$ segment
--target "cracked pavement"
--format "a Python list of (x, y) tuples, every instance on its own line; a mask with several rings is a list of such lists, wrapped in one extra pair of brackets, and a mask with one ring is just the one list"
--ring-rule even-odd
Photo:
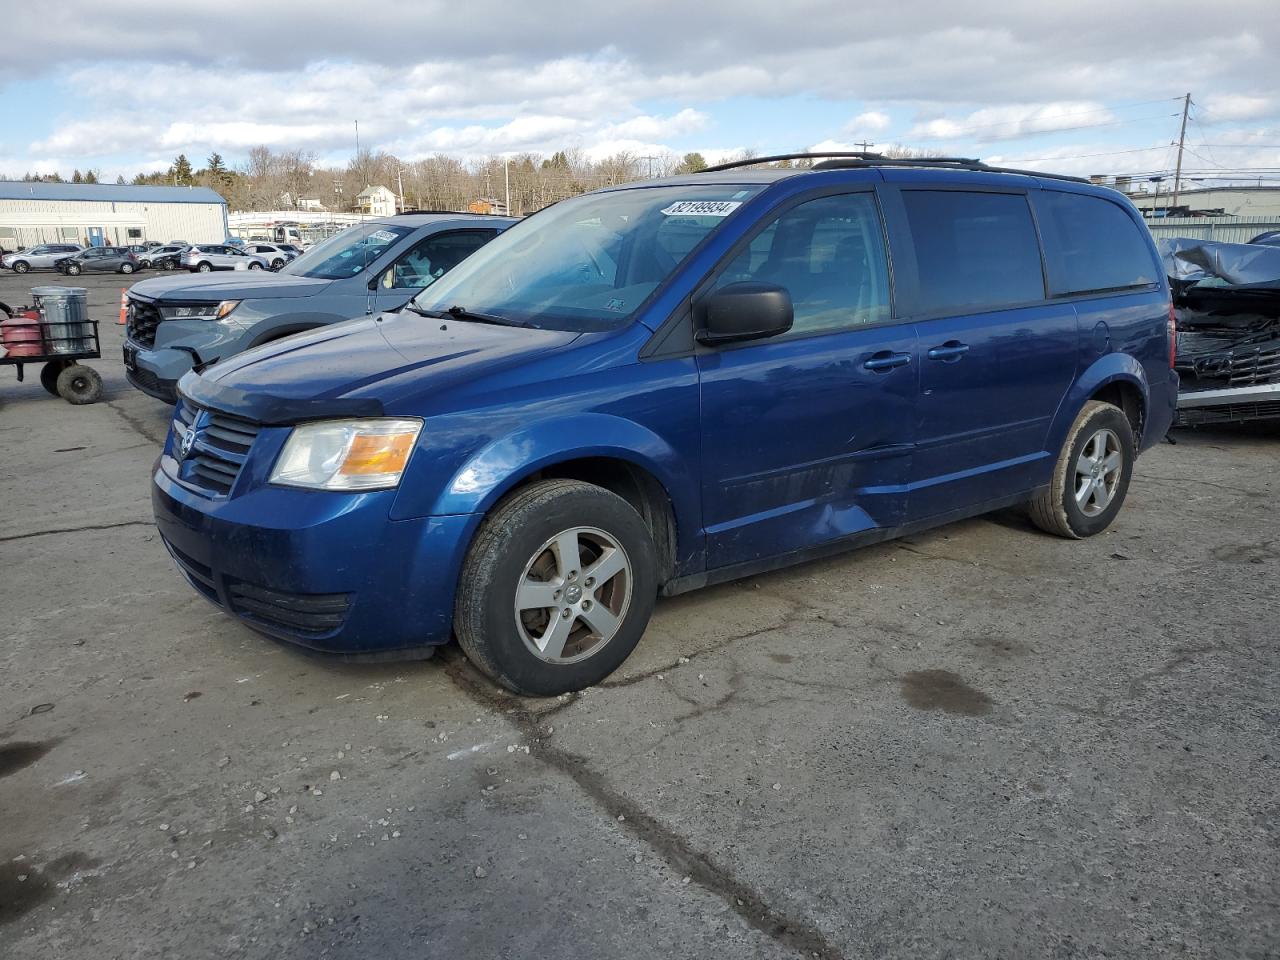
[[(1142, 458), (1123, 515), (1109, 534), (1076, 544), (1043, 536), (1012, 510), (801, 567), (662, 601), (644, 641), (618, 674), (583, 694), (543, 701), (514, 698), (481, 678), (454, 649), (421, 663), (353, 666), (284, 648), (237, 625), (182, 583), (150, 526), (147, 477), (168, 410), (124, 385), (115, 325), (104, 331), (106, 403), (75, 409), (0, 367), (0, 801), (0, 955), (7, 958), (618, 957), (1269, 957), (1280, 953), (1280, 642), (1278, 634), (1280, 428), (1186, 432)], [(120, 284), (91, 277), (93, 314), (111, 319)], [(0, 274), (0, 300), (19, 301), (33, 281)]]

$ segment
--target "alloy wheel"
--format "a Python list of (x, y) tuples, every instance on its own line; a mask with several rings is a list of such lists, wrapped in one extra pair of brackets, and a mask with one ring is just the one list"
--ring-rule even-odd
[(617, 633), (626, 616), (634, 581), (630, 560), (619, 541), (599, 528), (580, 526), (562, 532), (546, 541), (526, 563), (515, 594), (514, 614), (519, 635), (532, 653), (544, 661), (560, 664), (577, 662), (598, 653)]
[(1115, 432), (1108, 428), (1103, 428), (1094, 433), (1084, 445), (1077, 459), (1075, 470), (1075, 496), (1076, 502), (1084, 516), (1091, 518), (1103, 513), (1111, 503), (1116, 493), (1122, 474), (1124, 458), (1119, 438)]

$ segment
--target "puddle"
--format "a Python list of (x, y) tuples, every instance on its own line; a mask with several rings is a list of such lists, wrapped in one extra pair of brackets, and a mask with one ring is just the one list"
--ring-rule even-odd
[(0, 746), (0, 778), (7, 776), (32, 765), (47, 753), (55, 746), (57, 741), (45, 742), (15, 742)]
[(993, 702), (990, 697), (965, 683), (961, 677), (949, 671), (941, 670), (912, 671), (903, 676), (901, 683), (901, 695), (913, 707), (923, 710), (933, 710), (938, 709), (950, 714), (970, 716), (978, 716), (990, 712)]
[(51, 898), (56, 891), (56, 883), (80, 871), (87, 871), (96, 868), (100, 862), (78, 852), (72, 852), (49, 863), (41, 870), (26, 861), (0, 863), (0, 926), (16, 921)]

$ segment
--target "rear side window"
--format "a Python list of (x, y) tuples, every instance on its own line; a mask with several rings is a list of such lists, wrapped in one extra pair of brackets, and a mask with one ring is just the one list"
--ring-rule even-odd
[(1158, 281), (1157, 265), (1140, 228), (1120, 205), (1099, 197), (1054, 191), (1042, 191), (1035, 202), (1049, 252), (1050, 282), (1054, 295), (1067, 295), (1144, 286)]
[(1039, 242), (1025, 195), (974, 192), (907, 190), (903, 194), (916, 255), (919, 274), (918, 310), (923, 313), (954, 313), (984, 308), (993, 308), (1043, 299), (1045, 295)]

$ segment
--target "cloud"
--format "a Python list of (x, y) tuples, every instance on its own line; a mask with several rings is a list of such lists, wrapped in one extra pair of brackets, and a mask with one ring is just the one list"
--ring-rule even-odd
[(1197, 104), (1196, 115), (1204, 124), (1248, 121), (1273, 117), (1280, 111), (1280, 100), (1256, 95), (1219, 94), (1207, 96), (1203, 104)]
[(1081, 101), (1064, 101), (1039, 104), (1014, 104), (977, 110), (959, 118), (941, 117), (918, 122), (909, 129), (905, 135), (908, 140), (972, 140), (978, 142), (1017, 139), (1029, 134), (1071, 130), (1114, 122), (1117, 118), (1110, 109), (1097, 102)]
[(845, 127), (845, 132), (854, 134), (877, 133), (889, 128), (892, 123), (890, 116), (885, 112), (874, 110), (861, 113), (852, 119)]

